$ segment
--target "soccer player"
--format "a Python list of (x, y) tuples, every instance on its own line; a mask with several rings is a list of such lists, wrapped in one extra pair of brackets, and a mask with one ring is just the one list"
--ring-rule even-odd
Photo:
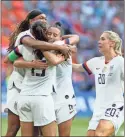
[[(52, 88), (55, 88), (53, 93), (53, 97), (55, 105), (56, 123), (57, 121), (58, 126), (58, 130), (59, 136), (70, 136), (71, 127), (73, 118), (75, 116), (76, 112), (76, 104), (74, 90), (72, 84), (72, 59), (70, 55), (70, 58), (69, 58), (56, 66), (56, 83), (54, 87)], [(62, 36), (61, 32), (62, 32), (61, 24), (57, 23), (55, 25), (48, 28), (47, 32), (47, 36), (49, 41), (58, 43), (59, 44), (63, 44), (67, 41), (68, 41), (70, 45), (76, 45), (79, 41), (79, 36), (77, 35), (67, 35), (63, 36), (63, 38), (67, 38), (63, 40), (62, 41)]]
[[(48, 22), (46, 20), (46, 15), (42, 12), (39, 10), (34, 10), (30, 12), (29, 12), (26, 18), (18, 25), (16, 29), (12, 34), (10, 38), (9, 51), (10, 52), (13, 48), (21, 43), (26, 45), (30, 47), (38, 48), (42, 50), (59, 50), (65, 54), (66, 54), (69, 52), (69, 48), (65, 46), (59, 46), (55, 44), (51, 44), (43, 41), (35, 40), (31, 34), (29, 28), (30, 24), (31, 24), (35, 21), (39, 20), (44, 23)], [(18, 115), (14, 107), (13, 108), (14, 104), (12, 103), (14, 103), (17, 96), (19, 95), (20, 89), (24, 74), (25, 73), (23, 69), (21, 69), (14, 67), (14, 69), (9, 79), (7, 89), (7, 95), (8, 119), (8, 127), (7, 131), (6, 136), (15, 136), (18, 130), (19, 130), (20, 124)], [(5, 62), (8, 62), (8, 56), (5, 60)]]
[(94, 74), (95, 76), (96, 96), (93, 114), (92, 119), (90, 120), (88, 129), (87, 136), (111, 136), (117, 133), (118, 130), (124, 121), (124, 100), (123, 96), (124, 88), (124, 60), (122, 56), (121, 51), (122, 41), (118, 34), (112, 31), (104, 31), (100, 37), (98, 44), (99, 52), (103, 54), (103, 56), (99, 57), (95, 57), (82, 64), (73, 64), (73, 71), (84, 72), (85, 69), (89, 74)]
[[(75, 104), (74, 90), (73, 90), (71, 78), (72, 69), (71, 62), (71, 58), (66, 61), (65, 62), (65, 73), (68, 69), (69, 74), (67, 76), (66, 72), (64, 78), (63, 75), (64, 71), (61, 72), (62, 77), (60, 79), (57, 75), (57, 81), (60, 80), (66, 79), (67, 78), (67, 80), (64, 82), (62, 82), (61, 86), (62, 85), (60, 89), (59, 86), (56, 92), (59, 93), (56, 95), (55, 93), (53, 96), (55, 100), (54, 99), (55, 105), (59, 107), (55, 109), (56, 112), (57, 122), (59, 125), (59, 136), (68, 136), (70, 135), (70, 131), (71, 127), (72, 119), (76, 113)], [(54, 27), (55, 26), (51, 27), (47, 30), (47, 34), (49, 41), (54, 42), (60, 44), (67, 42), (72, 44), (76, 44), (79, 40), (79, 37), (76, 35), (66, 35), (62, 37), (65, 38), (69, 38), (62, 41), (60, 41), (61, 39), (61, 27), (58, 26), (57, 28), (56, 26)], [(69, 85), (67, 86), (68, 88), (67, 92), (64, 93), (62, 88), (63, 84), (67, 83), (68, 80)], [(19, 61), (15, 61), (14, 64), (16, 67), (20, 67), (21, 62)], [(61, 68), (58, 70), (57, 68), (57, 71), (62, 70), (63, 64), (62, 65), (57, 67)], [(60, 114), (65, 110), (67, 113), (64, 115)], [(59, 101), (59, 100), (62, 95), (62, 102)], [(70, 111), (74, 111), (71, 113), (70, 115)], [(56, 61), (56, 59), (53, 60)], [(21, 67), (23, 67), (22, 64)], [(57, 97), (58, 99), (58, 100), (56, 99)], [(55, 36), (54, 38), (52, 37)], [(59, 112), (57, 111), (60, 110)], [(50, 58), (52, 58), (51, 56)], [(65, 97), (66, 95), (66, 99)], [(63, 101), (63, 105), (62, 103)], [(74, 109), (73, 107), (74, 105)], [(65, 127), (67, 128), (64, 128)]]
[[(30, 61), (34, 60), (38, 58), (42, 61), (48, 61), (49, 66), (45, 69), (33, 69), (35, 68), (29, 69), (25, 68), (25, 74), (22, 85), (20, 95), (17, 102), (17, 108), (19, 115), (21, 123), (21, 130), (22, 136), (33, 136), (33, 126), (39, 126), (42, 132), (43, 136), (55, 136), (56, 134), (55, 114), (54, 105), (53, 99), (51, 94), (52, 92), (53, 80), (54, 82), (56, 68), (52, 65), (55, 65), (65, 60), (65, 59), (62, 55), (58, 56), (48, 51), (41, 52), (40, 50), (34, 50), (33, 48), (25, 46), (26, 45), (21, 45), (17, 46), (18, 50), (23, 56), (24, 60), (29, 61)], [(43, 34), (42, 22), (35, 22), (31, 27), (31, 31), (36, 39), (46, 41), (46, 39)], [(28, 131), (27, 129), (28, 126)]]

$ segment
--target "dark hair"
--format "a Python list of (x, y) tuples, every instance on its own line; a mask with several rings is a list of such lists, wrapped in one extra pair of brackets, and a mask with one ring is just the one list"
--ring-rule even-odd
[(35, 9), (35, 10), (30, 11), (24, 20), (17, 25), (15, 31), (12, 33), (11, 34), (9, 39), (10, 43), (9, 41), (9, 46), (8, 51), (11, 51), (14, 47), (15, 42), (19, 33), (24, 31), (28, 30), (30, 26), (29, 21), (31, 19), (32, 19), (41, 14), (42, 14), (44, 13), (40, 10)]
[[(40, 21), (35, 21), (30, 27), (30, 29), (36, 39), (44, 41), (47, 41), (47, 38), (45, 32), (47, 28), (47, 24), (43, 23)], [(41, 51), (42, 50), (36, 49), (35, 48), (34, 52), (38, 59), (39, 57), (40, 61), (44, 56), (43, 55)]]
[(63, 32), (62, 24), (59, 22), (55, 22), (51, 27), (50, 25), (48, 29), (52, 27), (58, 28), (60, 31), (62, 36)]

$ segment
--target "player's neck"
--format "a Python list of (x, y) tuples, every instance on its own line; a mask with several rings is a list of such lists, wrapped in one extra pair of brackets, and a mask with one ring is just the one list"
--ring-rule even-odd
[(105, 55), (105, 62), (106, 64), (110, 62), (113, 58), (117, 56), (118, 55), (114, 52), (109, 52), (111, 53), (108, 52), (106, 53), (105, 53), (104, 57)]

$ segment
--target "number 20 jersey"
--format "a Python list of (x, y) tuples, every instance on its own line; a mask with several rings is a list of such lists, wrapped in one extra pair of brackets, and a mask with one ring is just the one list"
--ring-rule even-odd
[[(55, 75), (56, 71), (56, 70), (55, 66), (50, 66), (44, 70), (42, 69), (32, 69), (26, 68), (25, 70), (25, 74), (22, 85), (21, 92), (20, 94), (23, 95), (48, 95), (52, 93), (52, 86), (56, 73)], [(36, 60), (35, 53), (34, 55), (34, 50), (33, 48), (22, 45), (19, 45), (18, 48), (19, 52), (23, 55), (24, 60), (29, 61)], [(45, 57), (43, 55), (43, 59), (40, 61), (46, 61)]]
[(96, 108), (101, 107), (103, 107), (110, 104), (114, 102), (123, 102), (124, 100), (123, 96), (124, 88), (124, 61), (123, 57), (119, 56), (114, 57), (108, 64), (105, 64), (105, 57), (103, 56), (101, 57), (96, 57), (92, 59), (83, 64), (82, 64), (84, 69), (90, 74), (93, 73), (95, 76), (96, 93), (96, 97), (95, 106)]

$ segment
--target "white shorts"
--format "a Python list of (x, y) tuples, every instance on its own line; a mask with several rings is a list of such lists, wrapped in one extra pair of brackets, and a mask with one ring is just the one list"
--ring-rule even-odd
[(17, 106), (20, 119), (20, 121), (27, 122), (34, 122), (34, 126), (43, 126), (48, 124), (56, 120), (55, 116), (54, 105), (53, 99), (51, 95), (47, 95), (49, 96), (20, 96), (20, 98), (19, 98)]
[(111, 121), (114, 126), (115, 130), (115, 135), (116, 135), (121, 125), (123, 124), (124, 120), (124, 102), (114, 102), (116, 103), (111, 103), (113, 104), (109, 105), (102, 110), (101, 111), (99, 115), (97, 114), (95, 113), (97, 112), (94, 113), (91, 120), (90, 119), (88, 130), (96, 130), (96, 129), (98, 125), (100, 120), (102, 119)]
[(76, 109), (76, 102), (74, 98), (72, 99), (71, 99), (68, 101), (62, 104), (58, 104), (56, 105), (55, 103), (55, 108), (56, 120), (57, 124), (60, 124), (61, 123), (69, 120), (75, 116), (77, 112)]
[(14, 113), (14, 114), (18, 115), (17, 108), (17, 102), (20, 95), (20, 89), (16, 88), (16, 86), (12, 86), (10, 89), (8, 86), (7, 95), (7, 109), (6, 107), (4, 111), (7, 112), (8, 110), (8, 109)]

